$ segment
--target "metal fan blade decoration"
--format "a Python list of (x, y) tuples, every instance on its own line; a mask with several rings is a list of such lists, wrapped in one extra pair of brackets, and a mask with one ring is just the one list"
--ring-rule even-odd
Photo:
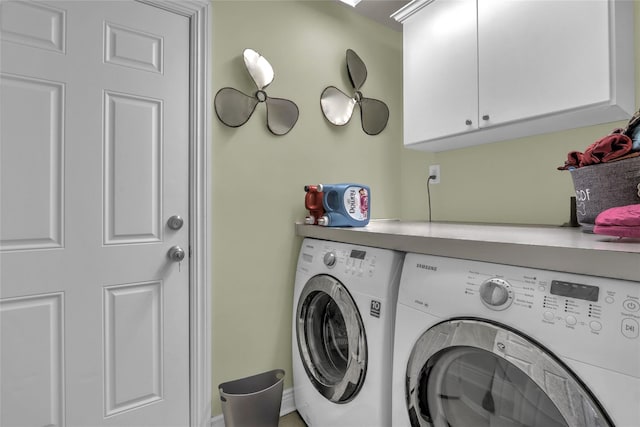
[(226, 87), (219, 90), (215, 97), (214, 103), (216, 114), (221, 122), (230, 127), (239, 127), (246, 123), (252, 115), (257, 105), (264, 102), (267, 110), (267, 128), (275, 135), (284, 135), (292, 129), (298, 120), (299, 112), (297, 105), (293, 102), (286, 99), (269, 97), (264, 89), (275, 79), (274, 71), (267, 59), (252, 49), (245, 49), (243, 55), (245, 66), (257, 88), (253, 96), (249, 96), (234, 88)]
[(386, 127), (389, 116), (389, 110), (386, 104), (380, 100), (364, 97), (360, 90), (367, 78), (367, 70), (365, 64), (357, 54), (349, 48), (346, 52), (346, 57), (347, 69), (351, 84), (355, 92), (352, 97), (333, 86), (326, 87), (321, 95), (321, 108), (326, 119), (331, 123), (338, 126), (342, 126), (349, 122), (353, 114), (353, 111), (356, 105), (360, 105), (361, 121), (364, 132), (370, 135), (377, 135)]

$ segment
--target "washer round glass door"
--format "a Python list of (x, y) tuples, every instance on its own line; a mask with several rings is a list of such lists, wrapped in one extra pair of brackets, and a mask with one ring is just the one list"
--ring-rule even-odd
[(416, 342), (407, 366), (406, 393), (409, 416), (412, 426), (455, 427), (607, 427), (613, 425), (591, 395), (569, 369), (534, 342), (505, 327), (473, 319), (457, 319), (438, 324), (426, 331)]
[(336, 279), (327, 275), (318, 275), (310, 279), (306, 284), (299, 299), (296, 314), (296, 330), (299, 352), (306, 372), (314, 387), (327, 399), (336, 403), (346, 403), (353, 399), (361, 388), (366, 375), (367, 355), (366, 337), (361, 317), (354, 301), (346, 288)]

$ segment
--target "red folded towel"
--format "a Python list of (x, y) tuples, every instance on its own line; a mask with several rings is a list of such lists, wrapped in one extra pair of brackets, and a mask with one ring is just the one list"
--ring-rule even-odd
[(633, 142), (628, 136), (621, 133), (614, 133), (604, 137), (595, 142), (586, 149), (580, 160), (580, 167), (594, 164), (608, 162), (624, 155), (628, 154), (631, 150)]
[(630, 153), (632, 149), (633, 143), (632, 139), (617, 130), (613, 133), (602, 138), (592, 144), (582, 153), (578, 151), (573, 151), (569, 152), (564, 165), (557, 168), (559, 170), (564, 170), (613, 161)]

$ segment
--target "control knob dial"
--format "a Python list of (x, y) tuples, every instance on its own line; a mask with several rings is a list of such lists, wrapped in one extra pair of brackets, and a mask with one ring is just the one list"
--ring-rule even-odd
[(489, 308), (493, 310), (503, 310), (510, 306), (513, 300), (513, 297), (510, 284), (505, 280), (498, 278), (491, 278), (482, 283), (479, 289), (481, 301)]
[(323, 260), (324, 264), (328, 267), (332, 267), (335, 265), (336, 261), (336, 256), (335, 252), (331, 251), (324, 254)]

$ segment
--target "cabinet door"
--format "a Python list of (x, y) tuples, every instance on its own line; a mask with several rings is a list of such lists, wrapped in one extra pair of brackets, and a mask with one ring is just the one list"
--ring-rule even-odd
[(600, 104), (609, 105), (610, 101), (609, 13), (607, 0), (582, 1), (578, 0), (551, 1), (529, 0), (517, 1), (507, 0), (483, 0), (478, 2), (479, 109), (480, 127), (489, 126), (542, 116)]
[(458, 134), (477, 128), (478, 108), (476, 18), (476, 0), (449, 0), (445, 1), (434, 1), (412, 15), (403, 22), (404, 56), (404, 132), (405, 144), (434, 139), (446, 135)]

